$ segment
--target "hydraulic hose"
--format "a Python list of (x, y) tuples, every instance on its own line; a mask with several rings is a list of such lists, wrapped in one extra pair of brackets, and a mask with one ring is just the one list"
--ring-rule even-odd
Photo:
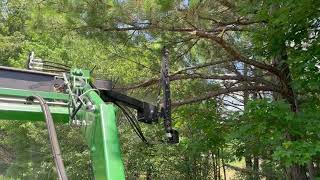
[(49, 110), (48, 104), (46, 102), (42, 97), (35, 95), (27, 98), (27, 99), (32, 101), (35, 99), (39, 101), (42, 111), (43, 111), (46, 122), (50, 142), (53, 156), (56, 168), (58, 174), (59, 180), (66, 180), (68, 179), (66, 173), (64, 165), (62, 158), (60, 149), (54, 124), (52, 116)]

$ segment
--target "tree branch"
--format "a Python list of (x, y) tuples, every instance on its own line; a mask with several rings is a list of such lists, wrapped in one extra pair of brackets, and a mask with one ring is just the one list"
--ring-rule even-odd
[(238, 51), (228, 43), (222, 38), (219, 37), (214, 34), (203, 31), (196, 31), (192, 33), (199, 37), (210, 39), (216, 42), (217, 43), (236, 60), (256, 67), (261, 69), (266, 70), (278, 76), (280, 75), (280, 73), (277, 69), (270, 65), (265, 64), (254, 60), (252, 60), (244, 56)]
[[(249, 77), (240, 76), (224, 75), (212, 75), (202, 74), (196, 73), (198, 74), (181, 74), (169, 75), (170, 81), (184, 80), (191, 79), (203, 79), (222, 80), (228, 80), (245, 81), (256, 82), (267, 85), (275, 87), (278, 87), (274, 84), (273, 83), (261, 78)], [(156, 84), (161, 80), (158, 78), (153, 78), (149, 79), (140, 83), (125, 87), (121, 88), (116, 88), (119, 89), (124, 90), (128, 90), (145, 87), (155, 84)]]
[[(156, 25), (151, 24), (148, 26), (140, 26), (130, 25), (130, 27), (108, 27), (96, 26), (92, 27), (88, 26), (83, 26), (75, 28), (76, 30), (81, 29), (86, 29), (95, 28), (104, 31), (113, 31), (117, 32), (134, 31), (141, 31), (146, 30), (153, 31), (157, 31), (162, 30), (160, 31), (177, 32), (192, 32), (197, 30), (196, 28), (192, 27), (191, 28), (187, 27), (163, 27)], [(219, 26), (217, 27), (212, 29), (208, 29), (204, 30), (205, 32), (212, 33), (218, 33), (222, 31), (247, 31), (248, 29), (247, 27), (237, 26)]]
[[(280, 75), (279, 71), (275, 68), (273, 66), (262, 63), (257, 61), (251, 60), (242, 55), (242, 54), (233, 47), (222, 38), (217, 36), (218, 35), (214, 34), (222, 31), (226, 31), (230, 30), (235, 31), (240, 31), (245, 29), (236, 26), (218, 27), (211, 30), (200, 30), (193, 28), (176, 28), (160, 27), (156, 25), (151, 25), (149, 26), (144, 26), (136, 27), (138, 26), (124, 27), (112, 27), (108, 28), (99, 26), (93, 27), (104, 31), (115, 31), (122, 32), (120, 31), (141, 30), (161, 30), (171, 32), (184, 32), (192, 34), (197, 36), (201, 38), (205, 38), (210, 39), (217, 43), (236, 60), (240, 61), (258, 68), (266, 70), (278, 76)], [(89, 28), (87, 27), (81, 27), (84, 28)]]
[(237, 109), (239, 111), (243, 111), (243, 109), (239, 108), (239, 106), (227, 103), (222, 103), (224, 107), (225, 106), (224, 108), (226, 108), (226, 106), (227, 106)]
[(251, 25), (261, 23), (267, 23), (267, 21), (255, 21), (247, 20), (243, 20), (240, 18), (234, 21), (225, 22), (219, 21), (210, 17), (199, 16), (200, 19), (206, 20), (214, 22), (214, 25), (221, 26), (226, 26), (230, 25), (243, 26)]
[(198, 43), (199, 39), (196, 39), (195, 42), (192, 43), (191, 46), (188, 47), (187, 50), (177, 56), (175, 59), (179, 59), (185, 55)]
[[(273, 66), (262, 63), (257, 61), (251, 60), (242, 55), (242, 54), (233, 47), (222, 38), (217, 36), (216, 33), (218, 33), (224, 31), (240, 31), (244, 30), (243, 28), (236, 26), (231, 26), (219, 27), (209, 30), (200, 30), (193, 27), (191, 28), (181, 27), (183, 28), (167, 27), (162, 27), (156, 24), (151, 24), (151, 22), (149, 26), (141, 26), (119, 27), (105, 27), (97, 26), (93, 27), (92, 28), (96, 28), (101, 30), (104, 31), (115, 31), (122, 32), (120, 31), (141, 30), (147, 30), (154, 31), (159, 30), (171, 32), (184, 32), (192, 34), (197, 36), (201, 38), (205, 38), (210, 39), (217, 43), (236, 60), (240, 61), (258, 68), (266, 70), (278, 76), (279, 78), (280, 74), (279, 71), (275, 68)], [(219, 2), (227, 3), (225, 4), (230, 4), (228, 1), (222, 0)], [(88, 27), (84, 26), (77, 29), (84, 28), (91, 28), (91, 27)]]
[(228, 62), (227, 60), (219, 60), (221, 61), (217, 61), (203, 64), (197, 65), (198, 66), (187, 67), (183, 69), (181, 69), (177, 71), (172, 73), (172, 75), (180, 74), (181, 73), (185, 71), (194, 69), (198, 69), (206, 67), (220, 64)]
[(250, 86), (246, 87), (244, 86), (240, 86), (238, 87), (234, 87), (226, 89), (226, 88), (219, 89), (215, 91), (208, 92), (203, 95), (200, 95), (196, 97), (188, 98), (190, 99), (180, 100), (172, 102), (172, 106), (174, 107), (199, 102), (205, 100), (224, 94), (228, 94), (233, 92), (246, 91), (244, 90), (251, 91), (272, 91), (276, 92), (283, 93), (281, 90), (274, 87), (264, 86)]

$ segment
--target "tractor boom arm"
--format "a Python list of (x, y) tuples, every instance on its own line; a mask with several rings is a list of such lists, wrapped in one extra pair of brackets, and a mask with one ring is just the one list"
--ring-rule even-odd
[[(37, 101), (31, 104), (25, 99), (36, 94), (46, 100), (53, 118), (55, 122), (59, 122), (66, 123), (70, 122), (70, 111), (68, 105), (72, 98), (63, 90), (64, 82), (62, 78), (62, 74), (57, 74), (3, 67), (0, 66), (0, 119), (5, 120), (41, 121), (45, 120), (40, 106)], [(82, 127), (86, 141), (90, 149), (90, 154), (92, 162), (95, 179), (125, 179), (124, 169), (121, 157), (119, 139), (116, 124), (116, 108), (110, 103), (106, 103), (100, 97), (99, 93), (88, 84), (83, 86), (83, 91), (88, 92), (81, 97), (91, 104), (89, 109), (86, 104), (80, 109), (75, 118), (83, 124), (86, 124)], [(99, 84), (105, 84), (101, 80)]]

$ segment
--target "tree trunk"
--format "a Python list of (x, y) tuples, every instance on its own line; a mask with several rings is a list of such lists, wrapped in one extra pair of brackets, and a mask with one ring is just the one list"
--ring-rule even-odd
[(307, 179), (305, 168), (303, 166), (295, 165), (291, 165), (293, 166), (289, 167), (288, 171), (290, 180), (308, 180), (308, 177)]
[(272, 172), (271, 174), (263, 172), (257, 172), (250, 169), (242, 168), (234, 166), (228, 164), (224, 165), (228, 168), (229, 168), (242, 173), (245, 174), (255, 175), (262, 176), (267, 178), (269, 177), (275, 179), (276, 179), (276, 177)]
[[(287, 62), (288, 58), (285, 45), (284, 43), (281, 50), (280, 48), (278, 55), (274, 57), (274, 62), (276, 66), (277, 64), (279, 71), (280, 69), (281, 74), (279, 77), (281, 84), (285, 89), (287, 92), (288, 96), (286, 97), (281, 97), (284, 98), (290, 103), (292, 112), (297, 113), (299, 110), (297, 98), (291, 86), (292, 79), (288, 63)], [(287, 172), (290, 179), (291, 180), (306, 180), (308, 179), (306, 175), (306, 167), (294, 164), (290, 167), (289, 167)], [(286, 136), (285, 135), (288, 140), (296, 140), (300, 138), (301, 137), (292, 137), (292, 136), (289, 131)]]
[(203, 168), (204, 170), (204, 175), (205, 179), (208, 179), (209, 175), (209, 170), (211, 169), (209, 161), (210, 155), (211, 155), (210, 150), (209, 152), (205, 158), (205, 167)]
[(226, 172), (224, 158), (223, 149), (221, 150), (222, 156), (221, 158), (222, 162), (223, 172), (224, 176), (224, 180), (226, 180)]
[(212, 152), (212, 156), (213, 170), (214, 174), (213, 177), (214, 175), (214, 180), (217, 180), (217, 167), (216, 169), (217, 166), (215, 158), (215, 154), (213, 153)]
[(189, 157), (190, 156), (185, 156), (185, 160), (187, 165), (187, 170), (188, 168), (187, 173), (187, 177), (192, 177), (192, 168), (191, 161)]
[[(245, 161), (246, 169), (248, 169), (252, 170), (252, 159), (251, 154), (247, 154), (246, 156), (245, 154)], [(244, 108), (245, 110), (249, 99), (249, 93), (246, 89), (245, 91), (243, 91)], [(244, 78), (247, 78), (248, 74), (248, 68), (247, 64), (244, 64)], [(246, 82), (244, 82), (244, 86), (247, 87), (248, 85), (248, 83)], [(248, 175), (247, 179), (252, 179), (252, 176)], [(248, 147), (246, 147), (246, 149), (251, 149)]]
[[(253, 171), (259, 172), (259, 158), (258, 157), (254, 157), (253, 160)], [(253, 177), (254, 180), (259, 180), (259, 176), (258, 175), (254, 175), (254, 179)]]
[(313, 162), (311, 160), (308, 164), (309, 179), (311, 180), (315, 180), (316, 174)]
[(146, 180), (152, 180), (152, 172), (150, 168), (148, 168), (147, 171)]
[(216, 162), (217, 166), (218, 170), (217, 169), (218, 173), (218, 180), (221, 180), (221, 176), (220, 163), (220, 152), (218, 148), (217, 153), (217, 161), (216, 159), (217, 164)]

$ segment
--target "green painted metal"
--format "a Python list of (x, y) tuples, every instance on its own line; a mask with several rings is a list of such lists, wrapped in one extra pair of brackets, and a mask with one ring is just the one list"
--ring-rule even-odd
[[(86, 122), (83, 129), (86, 141), (90, 148), (94, 174), (96, 180), (104, 179), (113, 180), (124, 180), (125, 176), (123, 162), (121, 158), (120, 145), (117, 126), (116, 125), (116, 109), (113, 104), (106, 104), (100, 97), (96, 90), (91, 87), (88, 83), (90, 79), (89, 71), (81, 70), (73, 70), (71, 74), (72, 91), (76, 92), (79, 90), (84, 92), (83, 97), (89, 100), (93, 105), (95, 109), (88, 109), (85, 104), (76, 115), (77, 120), (81, 120)], [(45, 120), (41, 108), (38, 104), (32, 104), (10, 103), (0, 102), (0, 119), (11, 120), (43, 121)], [(52, 92), (47, 92), (23, 90), (4, 88), (0, 88), (0, 97), (6, 97), (25, 98), (36, 94), (42, 97), (48, 101), (60, 101), (67, 102), (71, 101), (70, 96), (67, 94)], [(52, 114), (55, 121), (67, 123), (70, 115), (67, 107), (57, 106), (50, 106), (50, 111)], [(78, 80), (84, 80), (88, 84), (84, 86)]]
[[(88, 70), (79, 69), (75, 68), (76, 69), (71, 69), (70, 73), (71, 75), (71, 81), (73, 86), (72, 88), (73, 90), (80, 89), (82, 90), (84, 88), (83, 83), (83, 81), (87, 84), (89, 83), (90, 77), (90, 71)], [(80, 81), (81, 79), (82, 81)]]
[(26, 97), (31, 96), (36, 94), (44, 98), (45, 99), (56, 100), (69, 101), (69, 95), (66, 94), (53, 92), (37, 91), (24, 90), (7, 88), (0, 88), (0, 96), (13, 97)]
[(93, 165), (93, 168), (95, 179), (124, 180), (125, 178), (123, 162), (121, 158), (120, 146), (119, 141), (118, 132), (116, 124), (116, 108), (111, 104), (105, 104), (96, 92), (89, 86), (85, 86), (86, 95), (95, 106), (95, 109), (92, 113), (84, 108), (79, 113), (79, 118), (86, 121), (86, 127), (84, 127), (84, 131), (86, 139), (91, 151), (91, 157)]
[[(44, 116), (42, 111), (40, 105), (36, 104), (29, 105), (29, 104), (8, 103), (7, 103), (0, 103), (0, 118), (3, 120), (15, 120), (36, 121), (45, 121)], [(69, 120), (69, 114), (68, 109), (67, 107), (51, 106), (49, 108), (55, 122), (60, 122), (67, 123)]]

